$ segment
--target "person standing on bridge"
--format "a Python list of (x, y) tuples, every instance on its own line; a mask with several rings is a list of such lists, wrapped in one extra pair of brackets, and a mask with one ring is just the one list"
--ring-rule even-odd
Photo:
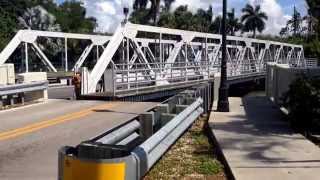
[(75, 95), (75, 99), (79, 99), (81, 94), (81, 77), (80, 73), (75, 73), (75, 74), (72, 81), (73, 81)]

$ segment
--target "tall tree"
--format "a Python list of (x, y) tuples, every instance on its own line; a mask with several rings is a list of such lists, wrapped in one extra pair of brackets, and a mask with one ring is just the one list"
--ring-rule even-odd
[(241, 22), (243, 23), (243, 31), (246, 32), (253, 32), (253, 37), (256, 38), (256, 33), (257, 31), (261, 33), (265, 28), (266, 25), (265, 22), (268, 18), (265, 12), (262, 12), (261, 9), (260, 5), (258, 5), (254, 7), (252, 5), (248, 4), (242, 10), (243, 14), (241, 18)]
[(239, 19), (235, 17), (235, 9), (233, 8), (230, 13), (229, 11), (227, 14), (227, 34), (234, 36), (236, 32), (240, 30), (242, 28), (242, 24), (240, 23)]
[(210, 26), (210, 32), (214, 33), (215, 34), (221, 34), (222, 16), (217, 16), (213, 21)]
[(164, 0), (164, 7), (166, 11), (170, 11), (172, 4), (175, 0)]
[(294, 6), (293, 14), (292, 19), (289, 20), (287, 24), (288, 24), (288, 28), (289, 26), (291, 30), (292, 31), (294, 36), (296, 36), (300, 35), (301, 32), (302, 20), (301, 14), (297, 11), (296, 7)]
[[(156, 25), (159, 19), (160, 15), (160, 4), (161, 0), (139, 0), (135, 0), (133, 6), (135, 11), (132, 14), (130, 18), (130, 21), (138, 21), (138, 23), (147, 24), (151, 24), (150, 21), (152, 21), (152, 24)], [(149, 1), (150, 1), (151, 5), (152, 6), (148, 9), (147, 10), (147, 5)], [(149, 13), (144, 13), (147, 12)]]
[(155, 25), (157, 25), (157, 23), (160, 11), (160, 0), (150, 0), (151, 2), (151, 7), (149, 13), (149, 15), (147, 16), (152, 17), (153, 23)]
[(133, 7), (135, 10), (146, 9), (147, 3), (148, 5), (148, 0), (135, 0), (133, 6)]
[(66, 1), (59, 6), (58, 8), (58, 12), (59, 13), (55, 14), (57, 18), (57, 22), (61, 25), (62, 31), (67, 32), (88, 33), (92, 33), (95, 29), (97, 25), (96, 20), (95, 18), (91, 17), (86, 17), (86, 9), (83, 7), (81, 2), (74, 0), (69, 0), (71, 1)]
[(198, 31), (205, 32), (209, 32), (210, 30), (210, 26), (212, 21), (213, 15), (212, 6), (208, 6), (210, 7), (206, 10), (202, 9), (198, 9), (197, 13), (194, 16), (194, 22), (191, 24), (196, 27), (194, 29)]
[(308, 11), (309, 15), (315, 19), (317, 21), (313, 21), (315, 22), (314, 27), (314, 28), (316, 32), (316, 37), (319, 38), (320, 30), (320, 0), (306, 0), (308, 7)]
[(47, 10), (42, 7), (42, 6), (39, 5), (31, 8), (28, 8), (22, 16), (18, 17), (19, 25), (21, 28), (26, 29), (40, 30), (47, 31), (61, 31), (60, 25), (56, 23), (56, 19), (54, 15), (50, 14)]

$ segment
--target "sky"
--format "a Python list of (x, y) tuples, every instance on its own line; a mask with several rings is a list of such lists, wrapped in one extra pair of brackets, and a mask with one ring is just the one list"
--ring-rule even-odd
[[(247, 3), (254, 4), (260, 4), (263, 11), (267, 14), (269, 18), (267, 22), (266, 21), (266, 30), (262, 33), (267, 34), (277, 35), (281, 29), (281, 28), (285, 26), (288, 19), (290, 19), (293, 12), (294, 5), (302, 15), (305, 15), (307, 11), (305, 0), (228, 0), (228, 9), (235, 8), (237, 16), (241, 16), (241, 10)], [(87, 16), (91, 16), (95, 17), (98, 21), (98, 26), (97, 31), (102, 32), (114, 32), (119, 23), (124, 17), (122, 11), (123, 6), (128, 6), (132, 9), (133, 0), (81, 0), (84, 4), (87, 10)], [(173, 11), (177, 7), (181, 5), (187, 5), (192, 12), (196, 12), (198, 8), (207, 9), (211, 4), (213, 7), (213, 12), (215, 16), (220, 15), (222, 11), (222, 0), (175, 0), (172, 6)], [(61, 3), (66, 0), (56, 0), (57, 3)]]

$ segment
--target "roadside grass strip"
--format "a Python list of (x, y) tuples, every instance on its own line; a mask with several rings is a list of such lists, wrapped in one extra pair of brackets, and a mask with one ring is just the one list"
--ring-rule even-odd
[(206, 120), (206, 118), (202, 118), (197, 120), (192, 126), (170, 149), (159, 161), (150, 171), (144, 178), (144, 180), (164, 180), (177, 179), (189, 180), (193, 179), (206, 180), (225, 180), (226, 178), (223, 165), (218, 161), (214, 153), (214, 149), (213, 145), (209, 143), (209, 140), (203, 130)]

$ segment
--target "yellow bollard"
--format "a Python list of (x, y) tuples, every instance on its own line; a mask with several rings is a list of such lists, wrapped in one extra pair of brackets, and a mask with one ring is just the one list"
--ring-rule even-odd
[(66, 156), (64, 157), (63, 168), (63, 180), (125, 180), (125, 173), (126, 165), (124, 162), (122, 163), (95, 162), (84, 160), (80, 160), (75, 158), (75, 157)]

